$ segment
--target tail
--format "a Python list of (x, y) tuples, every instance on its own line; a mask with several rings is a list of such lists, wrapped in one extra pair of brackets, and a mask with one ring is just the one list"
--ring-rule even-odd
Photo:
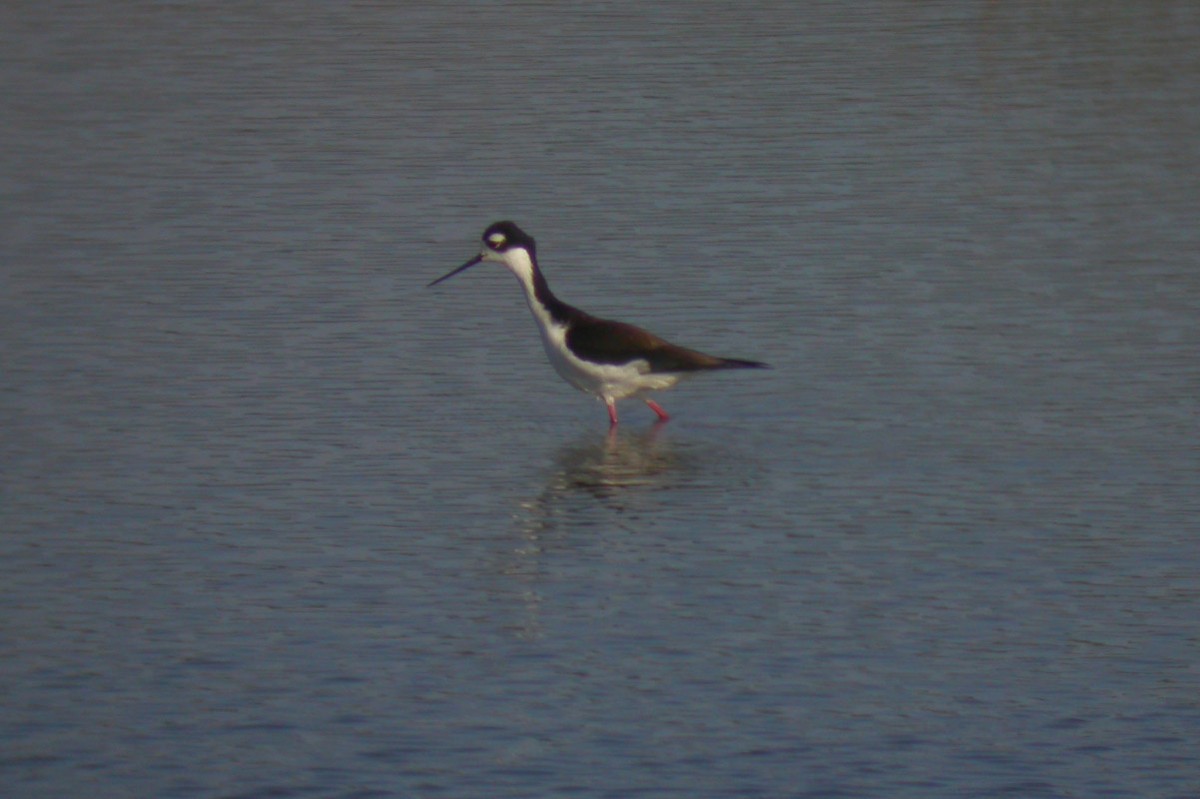
[(729, 369), (752, 368), (768, 369), (771, 368), (768, 364), (756, 361), (739, 359), (723, 359), (713, 368), (720, 369)]

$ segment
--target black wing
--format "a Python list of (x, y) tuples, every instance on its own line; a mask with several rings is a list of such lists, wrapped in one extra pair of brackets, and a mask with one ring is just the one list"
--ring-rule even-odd
[(672, 344), (639, 327), (625, 323), (600, 319), (578, 312), (578, 316), (570, 322), (566, 338), (567, 345), (580, 357), (594, 363), (621, 365), (640, 359), (648, 362), (651, 372), (683, 372), (729, 368), (766, 368), (766, 364), (753, 361), (720, 358)]

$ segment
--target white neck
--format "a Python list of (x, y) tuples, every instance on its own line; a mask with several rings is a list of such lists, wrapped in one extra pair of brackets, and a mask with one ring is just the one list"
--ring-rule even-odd
[(502, 263), (515, 275), (525, 288), (527, 293), (532, 297), (533, 289), (533, 281), (534, 265), (527, 250), (517, 247), (497, 256), (492, 256)]
[(500, 261), (518, 280), (522, 286), (529, 307), (540, 327), (545, 331), (552, 322), (548, 312), (537, 299), (534, 282), (535, 267), (527, 250), (517, 247), (492, 258)]

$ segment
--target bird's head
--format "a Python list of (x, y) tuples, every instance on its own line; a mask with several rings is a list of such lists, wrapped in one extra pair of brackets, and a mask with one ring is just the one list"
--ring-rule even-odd
[(480, 253), (464, 264), (427, 285), (433, 286), (483, 261), (490, 261), (502, 263), (520, 279), (528, 279), (533, 270), (536, 259), (536, 244), (533, 238), (520, 229), (516, 224), (510, 221), (498, 221), (489, 226), (482, 235), (483, 246)]

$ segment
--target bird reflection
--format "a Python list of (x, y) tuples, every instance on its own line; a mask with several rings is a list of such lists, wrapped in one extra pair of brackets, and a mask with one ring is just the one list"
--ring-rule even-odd
[(539, 551), (548, 538), (560, 537), (573, 530), (613, 520), (604, 508), (624, 511), (633, 494), (659, 487), (665, 483), (675, 461), (672, 448), (660, 439), (663, 425), (657, 424), (646, 432), (630, 433), (615, 427), (599, 440), (589, 436), (566, 445), (557, 454), (554, 467), (543, 489), (536, 497), (521, 504), (524, 511), (521, 532), (527, 551)]
[(521, 504), (516, 527), (520, 542), (505, 559), (501, 571), (520, 585), (525, 612), (518, 634), (526, 638), (540, 637), (540, 595), (537, 589), (545, 573), (545, 557), (553, 551), (595, 545), (598, 537), (578, 538), (580, 531), (609, 535), (614, 531), (637, 532), (641, 510), (650, 511), (656, 502), (647, 498), (678, 483), (685, 472), (683, 456), (664, 434), (662, 423), (640, 433), (614, 426), (599, 440), (593, 434), (563, 446), (556, 456), (551, 472), (540, 494)]
[(632, 494), (665, 486), (679, 461), (675, 448), (662, 438), (664, 424), (658, 423), (644, 432), (632, 433), (612, 427), (602, 439), (586, 438), (564, 446), (556, 457), (555, 468), (541, 494), (525, 506), (547, 524), (564, 512), (569, 513), (575, 502), (584, 497), (594, 498), (613, 508), (622, 509)]

